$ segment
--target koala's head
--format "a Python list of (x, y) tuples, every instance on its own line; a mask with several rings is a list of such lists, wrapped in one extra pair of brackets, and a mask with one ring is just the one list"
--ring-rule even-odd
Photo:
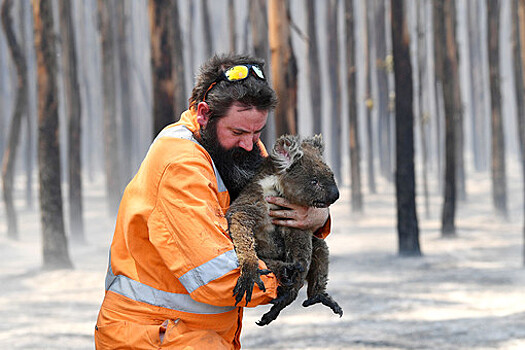
[(339, 197), (339, 192), (334, 178), (334, 174), (323, 159), (324, 144), (320, 135), (318, 135), (301, 140), (298, 136), (284, 135), (277, 140), (270, 154), (271, 159), (274, 166), (277, 171), (280, 189), (286, 199), (293, 203), (306, 206), (317, 207), (327, 207), (335, 202)]

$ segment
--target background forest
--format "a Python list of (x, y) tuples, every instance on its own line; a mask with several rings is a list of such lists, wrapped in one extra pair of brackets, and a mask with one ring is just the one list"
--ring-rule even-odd
[[(104, 270), (104, 261), (91, 264), (85, 251), (90, 245), (107, 252), (118, 204), (125, 186), (137, 169), (155, 135), (187, 109), (194, 76), (199, 66), (214, 53), (236, 52), (252, 54), (266, 59), (266, 71), (281, 100), (262, 138), (268, 146), (282, 133), (323, 134), (326, 144), (326, 156), (344, 193), (333, 214), (344, 222), (343, 232), (360, 231), (361, 218), (371, 218), (369, 224), (380, 222), (384, 203), (388, 203), (392, 223), (386, 230), (395, 240), (396, 256), (423, 257), (444, 243), (432, 241), (423, 244), (420, 227), (430, 222), (438, 237), (461, 237), (475, 212), (506, 227), (520, 220), (520, 234), (512, 238), (513, 245), (520, 244), (521, 265), (525, 260), (525, 151), (525, 0), (317, 0), (136, 0), (130, 1), (92, 0), (0, 0), (2, 30), (0, 34), (0, 158), (2, 165), (2, 202), (0, 206), (0, 244), (7, 272), (19, 258), (29, 258), (23, 242), (39, 245), (37, 259), (26, 266), (30, 271), (43, 266), (45, 272), (67, 268)], [(508, 277), (523, 287), (523, 273)], [(483, 240), (483, 247), (497, 246), (499, 241)], [(103, 282), (94, 277), (90, 280), (103, 290)], [(488, 211), (480, 211), (479, 202), (487, 204)], [(349, 251), (339, 252), (352, 261)], [(253, 338), (247, 338), (251, 345), (260, 344)], [(26, 253), (9, 255), (18, 248)], [(59, 285), (60, 276), (51, 275)], [(6, 272), (6, 281), (15, 275)]]

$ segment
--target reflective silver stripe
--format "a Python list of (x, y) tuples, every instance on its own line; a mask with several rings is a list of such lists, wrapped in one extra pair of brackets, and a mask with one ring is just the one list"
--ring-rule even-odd
[[(175, 138), (186, 139), (200, 145), (200, 144), (195, 138), (193, 134), (187, 127), (182, 125), (176, 126), (164, 129), (160, 132), (154, 140), (152, 144), (159, 139), (163, 137), (170, 137)], [(227, 189), (212, 159), (212, 164), (213, 166), (219, 192), (226, 192)]]
[(178, 279), (180, 281), (189, 293), (191, 293), (198, 288), (226, 274), (239, 266), (237, 256), (234, 250), (232, 249), (197, 267), (187, 272)]
[(219, 314), (231, 311), (236, 307), (220, 307), (198, 302), (192, 299), (189, 294), (183, 294), (166, 292), (141, 283), (122, 275), (115, 276), (112, 271), (111, 265), (110, 261), (105, 283), (107, 291), (111, 291), (129, 298), (136, 301), (143, 302), (148, 304), (178, 311), (199, 314)]

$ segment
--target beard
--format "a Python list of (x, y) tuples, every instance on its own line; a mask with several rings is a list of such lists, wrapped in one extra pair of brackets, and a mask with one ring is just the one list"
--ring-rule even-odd
[(200, 134), (199, 141), (210, 155), (230, 195), (232, 202), (253, 177), (264, 158), (261, 154), (261, 150), (256, 142), (251, 151), (247, 151), (240, 147), (235, 147), (229, 150), (220, 145), (217, 135), (217, 124), (218, 118), (211, 118), (205, 128), (200, 130)]

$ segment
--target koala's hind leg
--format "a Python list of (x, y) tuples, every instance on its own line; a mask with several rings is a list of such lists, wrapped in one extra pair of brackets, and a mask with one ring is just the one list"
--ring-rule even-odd
[(286, 227), (281, 227), (285, 246), (285, 261), (288, 262), (293, 263), (298, 271), (298, 281), (301, 287), (305, 280), (308, 269), (309, 271), (312, 249), (312, 244), (311, 233), (297, 229)]
[(325, 241), (314, 236), (312, 236), (312, 258), (309, 271), (306, 278), (308, 282), (307, 293), (308, 299), (303, 302), (303, 306), (307, 307), (315, 304), (320, 303), (331, 308), (333, 312), (342, 316), (343, 312), (342, 308), (338, 304), (326, 291), (326, 287), (328, 279), (329, 252), (328, 247)]
[(274, 300), (273, 305), (267, 313), (262, 316), (260, 321), (256, 322), (257, 325), (262, 326), (267, 325), (277, 318), (279, 314), (282, 310), (293, 302), (297, 297), (298, 291), (299, 289), (295, 288), (291, 288), (280, 286), (278, 288), (278, 298)]

